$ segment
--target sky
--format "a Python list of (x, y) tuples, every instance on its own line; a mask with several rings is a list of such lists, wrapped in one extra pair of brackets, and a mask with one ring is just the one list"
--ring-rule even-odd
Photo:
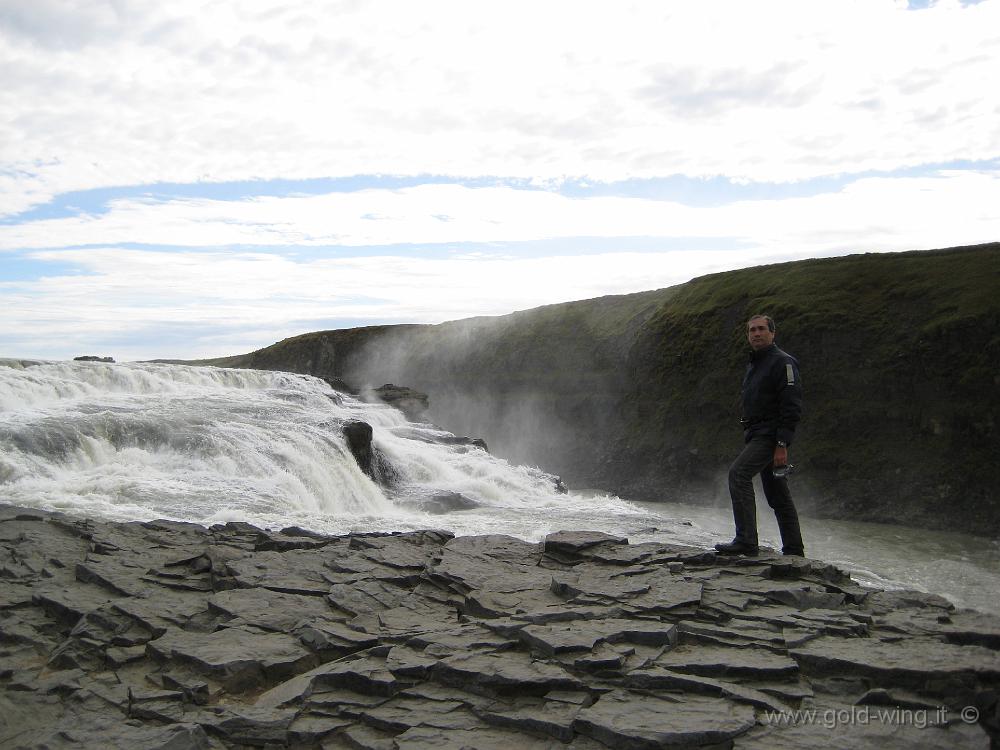
[(0, 356), (62, 359), (87, 354), (127, 359), (212, 357), (244, 353), (308, 331), (389, 323), (434, 323), (478, 315), (498, 315), (551, 303), (667, 287), (707, 273), (812, 257), (938, 248), (1000, 239), (1000, 0), (701, 0), (697, 3), (570, 0), (270, 1), (246, 0), (0, 0)]

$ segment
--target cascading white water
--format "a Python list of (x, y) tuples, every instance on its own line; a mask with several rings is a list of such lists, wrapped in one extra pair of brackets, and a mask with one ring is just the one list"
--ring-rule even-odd
[[(382, 404), (368, 404), (334, 391), (322, 380), (297, 374), (142, 363), (0, 361), (0, 499), (11, 504), (80, 513), (113, 520), (167, 518), (208, 524), (237, 519), (273, 528), (295, 525), (331, 532), (441, 527), (464, 533), (506, 532), (536, 538), (556, 528), (577, 526), (589, 516), (647, 518), (646, 512), (610, 496), (585, 499), (556, 492), (554, 477), (532, 467), (514, 466), (471, 445), (441, 443), (452, 436), (428, 424), (409, 423), (398, 410)], [(373, 426), (373, 442), (400, 475), (397, 485), (386, 491), (363, 473), (349, 451), (342, 430), (344, 423), (357, 418)], [(476, 509), (431, 516), (421, 510), (429, 498), (442, 493), (458, 493)]]

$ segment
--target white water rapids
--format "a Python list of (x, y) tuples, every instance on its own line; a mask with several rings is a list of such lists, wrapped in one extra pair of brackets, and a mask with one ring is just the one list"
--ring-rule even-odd
[[(558, 493), (552, 476), (536, 468), (513, 465), (474, 446), (449, 441), (453, 436), (430, 424), (408, 422), (398, 410), (336, 393), (322, 380), (297, 374), (145, 363), (53, 362), (0, 359), (0, 502), (115, 521), (164, 518), (205, 524), (244, 521), (275, 530), (292, 525), (332, 534), (437, 528), (460, 534), (503, 533), (533, 541), (562, 529), (600, 530), (629, 537), (632, 542), (662, 541), (707, 547), (732, 535), (728, 508), (699, 508), (670, 504), (635, 504), (605, 493)], [(942, 593), (960, 605), (998, 612), (996, 591), (1000, 582), (1000, 549), (995, 541), (895, 527), (802, 519), (808, 554), (848, 568), (859, 581), (885, 588), (915, 588)], [(341, 427), (351, 419), (371, 424), (374, 443), (400, 475), (398, 485), (387, 491), (364, 475), (348, 449)], [(427, 513), (427, 501), (439, 493), (459, 493), (476, 507), (442, 513)], [(759, 513), (762, 544), (781, 547), (767, 509)]]
[[(165, 518), (208, 524), (239, 520), (274, 529), (294, 525), (328, 533), (444, 527), (457, 533), (506, 533), (536, 540), (557, 529), (579, 527), (600, 519), (621, 518), (634, 532), (650, 515), (610, 495), (585, 499), (555, 491), (555, 478), (535, 468), (512, 465), (474, 446), (434, 442), (453, 437), (432, 425), (408, 422), (399, 410), (383, 404), (370, 404), (333, 391), (323, 380), (298, 374), (140, 363), (0, 361), (0, 498), (15, 505), (70, 512), (112, 520), (147, 520)], [(348, 448), (341, 429), (348, 420), (361, 420), (373, 426), (373, 442), (400, 474), (398, 486), (386, 491), (362, 472)], [(448, 514), (431, 514), (420, 510), (433, 495), (458, 492), (478, 507)]]

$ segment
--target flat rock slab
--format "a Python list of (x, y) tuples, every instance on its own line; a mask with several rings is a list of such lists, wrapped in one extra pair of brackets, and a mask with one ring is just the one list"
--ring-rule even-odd
[(557, 573), (552, 576), (552, 591), (571, 603), (583, 605), (597, 605), (620, 604), (636, 616), (661, 614), (677, 608), (700, 604), (704, 585), (699, 581), (690, 580), (657, 566), (627, 574), (610, 566), (596, 566), (588, 564), (563, 573)]
[(200, 725), (179, 723), (161, 727), (154, 724), (146, 726), (132, 726), (125, 724), (103, 728), (78, 728), (64, 729), (43, 734), (34, 746), (49, 748), (69, 748), (82, 747), (106, 750), (134, 750), (139, 747), (148, 750), (174, 750), (178, 748), (201, 750), (223, 747), (212, 739)]
[(415, 727), (432, 727), (440, 729), (459, 730), (481, 728), (485, 728), (483, 722), (465, 708), (464, 704), (456, 701), (450, 702), (428, 700), (416, 698), (398, 697), (375, 706), (341, 707), (339, 715), (357, 719), (372, 727), (395, 734), (404, 732)]
[(330, 571), (323, 565), (331, 554), (324, 548), (316, 550), (293, 550), (285, 552), (265, 551), (257, 553), (252, 556), (231, 561), (226, 564), (227, 571), (235, 580), (238, 586), (245, 588), (261, 587), (287, 593), (318, 596), (325, 596), (329, 591), (331, 581), (328, 575)]
[(324, 598), (279, 592), (268, 589), (255, 588), (251, 589), (234, 589), (220, 592), (207, 599), (208, 608), (242, 623), (262, 629), (283, 632), (292, 631), (298, 624), (332, 622), (339, 618)]
[(879, 615), (873, 618), (872, 626), (880, 631), (920, 636), (942, 637), (950, 643), (961, 645), (979, 645), (995, 650), (1000, 649), (1000, 623), (995, 617), (970, 610), (944, 614), (932, 608), (917, 610), (907, 610), (895, 611)]
[(119, 595), (110, 593), (92, 584), (83, 585), (61, 584), (41, 584), (33, 588), (32, 601), (60, 618), (64, 618), (74, 622), (87, 613), (104, 605), (119, 597)]
[(149, 631), (156, 637), (163, 635), (167, 630), (175, 627), (187, 628), (200, 616), (209, 616), (207, 593), (185, 592), (169, 589), (157, 589), (154, 594), (143, 597), (118, 598), (114, 600), (111, 606), (117, 611), (129, 617), (137, 624)]
[(540, 695), (552, 690), (578, 690), (584, 687), (583, 683), (560, 666), (544, 661), (536, 660), (521, 652), (463, 654), (449, 657), (438, 662), (431, 670), (431, 677), (437, 681), (471, 690), (499, 694)]
[(264, 709), (305, 703), (324, 690), (346, 690), (359, 694), (349, 700), (356, 701), (358, 696), (373, 696), (386, 699), (399, 691), (399, 684), (391, 671), (387, 668), (385, 659), (367, 654), (360, 654), (323, 664), (310, 670), (300, 673), (258, 696), (254, 704)]
[(536, 586), (520, 585), (514, 591), (503, 591), (487, 588), (470, 592), (465, 598), (461, 608), (462, 612), (472, 617), (487, 618), (498, 618), (510, 615), (521, 615), (545, 610), (551, 607), (561, 605), (564, 601), (550, 590), (548, 581), (538, 581)]
[(460, 622), (460, 614), (455, 607), (424, 599), (416, 595), (412, 595), (399, 606), (383, 610), (375, 615), (380, 631), (390, 638), (399, 639), (440, 629), (445, 630), (454, 628)]
[(729, 681), (676, 672), (656, 665), (632, 671), (625, 678), (624, 682), (627, 687), (646, 690), (683, 691), (730, 698), (738, 702), (745, 703), (760, 709), (778, 712), (791, 710), (787, 704), (764, 691)]
[(561, 531), (546, 535), (544, 542), (544, 551), (548, 553), (574, 554), (598, 545), (627, 545), (627, 538), (610, 535), (602, 532), (590, 531)]
[(241, 691), (279, 682), (285, 678), (303, 671), (315, 663), (315, 656), (294, 637), (281, 633), (253, 633), (235, 627), (210, 633), (195, 633), (173, 630), (148, 645), (149, 653), (161, 662), (176, 661), (190, 666), (197, 672), (213, 679), (232, 691)]
[(654, 555), (661, 551), (662, 545), (650, 543), (631, 545), (616, 540), (586, 547), (577, 547), (574, 551), (575, 555), (585, 560), (589, 560), (596, 563), (620, 566), (630, 566), (640, 564), (648, 560)]
[(767, 649), (755, 647), (734, 648), (711, 646), (698, 646), (682, 645), (663, 653), (656, 661), (656, 665), (672, 671), (704, 676), (725, 677), (753, 677), (761, 679), (794, 679), (798, 676), (799, 667), (795, 660)]
[(570, 601), (585, 597), (590, 600), (610, 599), (616, 601), (633, 598), (649, 592), (653, 583), (647, 576), (632, 576), (616, 575), (615, 569), (593, 569), (589, 567), (582, 571), (575, 570), (553, 575), (551, 587), (554, 593)]
[(428, 573), (432, 580), (451, 586), (457, 591), (464, 593), (475, 590), (486, 590), (496, 592), (510, 592), (547, 589), (551, 583), (551, 572), (538, 566), (541, 559), (541, 545), (528, 543), (518, 539), (501, 535), (488, 535), (479, 537), (456, 537), (443, 546), (438, 560), (428, 567)]
[(478, 650), (497, 650), (511, 647), (517, 636), (509, 638), (497, 634), (494, 630), (476, 623), (465, 623), (442, 630), (434, 630), (412, 636), (405, 642), (415, 648), (427, 650), (438, 655), (450, 655), (454, 653)]
[(643, 617), (663, 615), (669, 615), (680, 610), (696, 608), (700, 605), (703, 594), (703, 586), (700, 582), (679, 580), (672, 576), (666, 581), (664, 574), (657, 575), (660, 580), (652, 583), (649, 591), (634, 598), (622, 602), (627, 612), (635, 616)]
[(519, 638), (533, 650), (548, 656), (575, 651), (592, 651), (600, 641), (604, 639), (604, 635), (594, 629), (586, 627), (586, 623), (575, 623), (573, 624), (529, 625), (522, 628), (518, 631)]
[(655, 646), (669, 646), (677, 643), (677, 629), (675, 625), (654, 621), (645, 621), (616, 618), (609, 618), (546, 624), (529, 624), (517, 630), (517, 637), (534, 651), (550, 656), (568, 652), (593, 650), (600, 642), (619, 643), (632, 643)]
[(580, 711), (574, 723), (574, 730), (612, 747), (627, 750), (651, 750), (674, 746), (683, 747), (719, 744), (729, 741), (755, 726), (755, 715), (752, 708), (725, 700), (691, 696), (685, 696), (683, 700), (666, 699), (619, 690), (615, 690), (603, 696), (593, 705)]
[(197, 723), (216, 736), (222, 735), (228, 742), (253, 746), (264, 746), (286, 743), (288, 729), (296, 717), (297, 711), (285, 709), (267, 709), (251, 706), (230, 707), (226, 706), (215, 706), (186, 713), (184, 717), (187, 721)]
[(1000, 653), (980, 646), (960, 646), (932, 640), (913, 639), (899, 642), (890, 642), (869, 638), (838, 639), (827, 636), (813, 640), (790, 652), (791, 656), (801, 664), (803, 671), (811, 674), (866, 677), (879, 687), (906, 687), (946, 698), (948, 694), (961, 695), (961, 691), (982, 681), (994, 684), (1000, 682)]
[[(807, 581), (774, 579), (764, 577), (758, 578), (749, 578), (739, 575), (717, 578), (717, 585), (738, 593), (755, 594), (799, 610), (806, 610), (815, 608), (834, 609), (841, 607), (847, 599), (845, 593), (828, 591), (826, 585)], [(768, 572), (773, 572), (773, 567)]]
[(782, 650), (785, 643), (785, 639), (782, 628), (768, 627), (764, 624), (742, 622), (734, 619), (722, 625), (688, 620), (683, 620), (677, 624), (680, 639), (682, 643), (702, 643), (737, 646), (748, 645), (757, 645)]
[(75, 575), (77, 580), (96, 584), (117, 596), (133, 596), (140, 595), (149, 588), (149, 584), (141, 580), (148, 570), (147, 566), (122, 563), (116, 559), (107, 555), (97, 555), (89, 554), (85, 560), (75, 564)]
[(327, 655), (334, 658), (373, 647), (379, 644), (379, 638), (366, 632), (357, 630), (339, 622), (319, 622), (314, 619), (310, 619), (297, 625), (293, 632), (307, 647), (318, 654), (323, 661)]
[(537, 735), (548, 736), (564, 742), (571, 742), (574, 738), (573, 723), (583, 706), (590, 704), (589, 696), (585, 694), (578, 701), (551, 699), (552, 692), (544, 698), (521, 697), (508, 701), (496, 701), (473, 709), (474, 713), (490, 724), (511, 728)]
[(362, 556), (378, 564), (396, 568), (421, 570), (438, 550), (441, 544), (451, 539), (451, 535), (438, 532), (417, 532), (408, 534), (371, 537), (358, 536), (351, 540), (349, 547), (352, 551), (356, 551)]
[(830, 635), (843, 638), (863, 637), (868, 635), (870, 630), (870, 620), (863, 611), (826, 610), (817, 608), (800, 611), (793, 607), (769, 603), (748, 608), (744, 608), (739, 612), (733, 614), (731, 619), (726, 624), (736, 623), (745, 624), (757, 623), (762, 626), (775, 627), (781, 629), (783, 633), (788, 630), (809, 631), (810, 638), (822, 635)]
[[(392, 750), (566, 750), (567, 745), (560, 740), (540, 738), (529, 733), (494, 727), (483, 727), (472, 729), (441, 729), (432, 727), (420, 726), (408, 730), (393, 739)], [(606, 750), (606, 746), (599, 743), (588, 743), (586, 738), (579, 738), (570, 746), (576, 750)]]

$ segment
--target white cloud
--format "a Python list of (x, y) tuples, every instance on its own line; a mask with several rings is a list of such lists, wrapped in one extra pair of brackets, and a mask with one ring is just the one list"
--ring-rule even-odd
[(945, 3), (914, 13), (889, 0), (772, 0), (762, 3), (722, 0), (685, 4), (560, 1), (548, 3), (388, 2), (203, 3), (199, 0), (152, 4), (135, 0), (73, 4), (0, 2), (0, 65), (5, 70), (0, 109), (0, 175), (13, 170), (36, 175), (36, 194), (26, 198), (18, 184), (0, 181), (0, 214), (13, 212), (46, 195), (99, 186), (382, 173), (616, 178), (670, 174), (723, 175), (760, 180), (799, 180), (819, 175), (996, 156), (1000, 151), (996, 78), (1000, 56), (1000, 1)]
[[(39, 244), (59, 245), (103, 235), (126, 242), (141, 239), (176, 246), (208, 236), (221, 241), (288, 242), (288, 253), (103, 248), (35, 250), (28, 259), (81, 271), (0, 284), (0, 302), (6, 311), (2, 345), (11, 354), (26, 355), (36, 341), (56, 341), (62, 357), (90, 348), (69, 342), (144, 338), (114, 349), (123, 358), (214, 356), (256, 349), (283, 337), (349, 320), (348, 325), (391, 322), (437, 322), (476, 315), (502, 314), (543, 304), (670, 286), (702, 274), (774, 262), (859, 251), (903, 250), (985, 242), (1000, 236), (1000, 174), (959, 172), (911, 179), (870, 178), (851, 184), (840, 192), (790, 200), (745, 202), (712, 208), (695, 208), (647, 200), (616, 198), (571, 199), (551, 193), (503, 188), (473, 189), (449, 184), (300, 198), (277, 198), (233, 204), (224, 202), (121, 203), (105, 219), (40, 222)], [(562, 237), (588, 252), (544, 256), (544, 244), (527, 258), (461, 250), (446, 257), (422, 257), (379, 246), (395, 242), (448, 242), (454, 230), (458, 239), (495, 242), (502, 253), (504, 241)], [(624, 227), (639, 235), (689, 237), (692, 250), (676, 250), (677, 240), (645, 252), (601, 252), (590, 246), (596, 238), (620, 236)], [(332, 257), (323, 249), (295, 257), (311, 239), (328, 239), (335, 230), (344, 242), (372, 245), (367, 255)], [(0, 227), (0, 241), (26, 243), (25, 227)], [(178, 326), (191, 332), (183, 341), (163, 337)], [(733, 251), (731, 237), (745, 245)], [(448, 222), (435, 217), (448, 210)]]
[[(22, 346), (22, 350), (5, 352), (27, 357), (40, 342), (58, 342), (54, 348), (63, 356), (74, 355), (84, 342), (134, 338), (148, 331), (185, 327), (196, 333), (166, 352), (160, 334), (143, 343), (130, 343), (126, 356), (118, 346), (118, 357), (215, 356), (258, 348), (286, 335), (304, 332), (300, 321), (343, 319), (377, 322), (437, 322), (476, 315), (502, 314), (543, 304), (669, 286), (703, 273), (788, 258), (765, 252), (718, 252), (608, 253), (558, 257), (429, 259), (393, 256), (316, 260), (302, 263), (272, 255), (103, 249), (35, 253), (35, 257), (74, 263), (87, 272), (0, 287), (0, 299), (7, 310), (3, 338), (5, 347)], [(240, 331), (222, 338), (243, 344), (225, 352), (218, 350), (220, 331)]]
[(558, 238), (661, 237), (719, 240), (735, 239), (773, 251), (824, 252), (846, 249), (915, 249), (993, 240), (1000, 235), (1000, 172), (955, 171), (925, 177), (865, 178), (835, 192), (797, 199), (744, 201), (716, 207), (691, 207), (668, 201), (621, 197), (570, 198), (553, 192), (506, 187), (474, 188), (453, 184), (430, 184), (395, 190), (377, 189), (314, 196), (264, 197), (241, 201), (204, 200), (119, 200), (106, 215), (74, 217), (0, 226), (0, 250), (128, 243), (176, 246), (377, 246), (397, 244), (527, 242)]
[[(14, 215), (70, 191), (155, 184), (382, 175), (522, 178), (541, 187), (568, 176), (594, 182), (676, 175), (804, 183), (817, 176), (903, 173), (904, 168), (1000, 158), (1000, 88), (1000, 0), (965, 6), (951, 0), (911, 13), (900, 0), (707, 0), (697, 3), (526, 2), (290, 1), (0, 0), (0, 217)], [(236, 201), (119, 199), (103, 214), (0, 224), (0, 260), (26, 258), (54, 269), (47, 278), (0, 281), (4, 320), (0, 343), (16, 355), (43, 339), (67, 356), (87, 343), (145, 336), (115, 350), (122, 357), (208, 354), (247, 350), (297, 332), (311, 320), (434, 321), (679, 283), (695, 275), (768, 261), (857, 251), (917, 249), (990, 241), (1000, 238), (1000, 173), (983, 169), (924, 170), (923, 175), (844, 179), (842, 189), (808, 197), (701, 207), (630, 197), (570, 198), (553, 191), (445, 184)], [(466, 243), (520, 242), (517, 258), (476, 255)], [(453, 257), (419, 257), (383, 247), (408, 243), (450, 246)], [(643, 254), (603, 252), (615, 238), (650, 237)], [(580, 254), (544, 257), (545, 241), (579, 238)], [(286, 255), (225, 251), (232, 246), (281, 246)], [(115, 244), (164, 245), (176, 252), (122, 249)], [(345, 249), (324, 255), (324, 247), (366, 246), (358, 258)], [(675, 251), (684, 240), (712, 252)], [(85, 273), (64, 273), (65, 262)]]

